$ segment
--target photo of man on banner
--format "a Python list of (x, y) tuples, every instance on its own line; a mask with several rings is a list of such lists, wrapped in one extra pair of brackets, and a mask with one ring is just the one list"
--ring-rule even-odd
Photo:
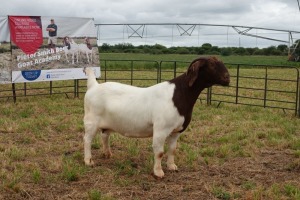
[(46, 31), (47, 30), (49, 35), (48, 42), (49, 48), (53, 48), (51, 49), (55, 48), (55, 46), (57, 43), (57, 28), (58, 28), (54, 21), (54, 19), (51, 19), (50, 22), (49, 26), (48, 24)]

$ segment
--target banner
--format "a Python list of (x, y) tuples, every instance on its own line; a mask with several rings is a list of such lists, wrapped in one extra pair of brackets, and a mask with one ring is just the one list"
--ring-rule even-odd
[(9, 18), (0, 16), (0, 84), (12, 83), (11, 82), (11, 49), (9, 31), (8, 23), (8, 19)]
[(93, 19), (89, 18), (54, 17), (26, 16), (9, 16), (8, 18), (11, 42), (12, 46), (12, 56), (11, 67), (12, 75), (11, 79), (12, 83), (42, 81), (62, 80), (75, 79), (82, 79), (87, 78), (83, 72), (83, 67), (92, 67), (96, 70), (97, 77), (100, 77), (100, 67), (99, 54), (97, 44), (96, 30)]

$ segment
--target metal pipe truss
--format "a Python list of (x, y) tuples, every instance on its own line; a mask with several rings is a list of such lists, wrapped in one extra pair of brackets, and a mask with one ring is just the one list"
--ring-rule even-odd
[[(278, 29), (258, 27), (243, 26), (233, 25), (209, 24), (194, 23), (129, 23), (125, 24), (111, 23), (97, 23), (99, 24), (95, 24), (99, 31), (100, 26), (123, 26), (127, 27), (127, 30), (128, 38), (138, 37), (140, 38), (144, 38), (145, 36), (145, 29), (146, 27), (155, 26), (176, 26), (180, 36), (192, 36), (194, 30), (195, 30), (196, 26), (205, 26), (222, 27), (226, 27), (233, 28), (238, 34), (246, 36), (269, 40), (286, 43), (291, 47), (294, 43), (293, 38), (293, 34), (300, 34), (300, 31), (287, 30), (283, 29)], [(248, 33), (252, 30), (264, 30), (277, 32), (286, 33), (288, 34), (288, 40), (283, 40), (270, 37), (263, 36), (261, 35)]]
[(261, 36), (260, 35), (256, 35), (248, 33), (249, 31), (253, 29), (252, 27), (248, 28), (244, 29), (246, 30), (241, 30), (237, 28), (239, 27), (233, 26), (232, 27), (238, 34), (247, 36), (259, 38), (269, 40), (280, 42), (286, 43), (290, 43), (290, 41), (286, 41), (273, 38)]

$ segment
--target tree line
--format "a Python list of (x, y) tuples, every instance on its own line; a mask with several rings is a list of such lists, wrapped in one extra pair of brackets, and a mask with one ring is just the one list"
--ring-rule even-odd
[[(222, 47), (214, 46), (209, 43), (205, 43), (198, 47), (166, 47), (160, 44), (150, 45), (143, 45), (135, 46), (130, 43), (123, 43), (112, 45), (104, 43), (98, 48), (101, 53), (132, 53), (155, 54), (181, 54), (214, 55), (220, 55), (224, 56), (237, 55), (273, 55), (284, 56), (288, 55), (288, 46), (283, 44), (276, 46), (271, 46), (266, 48), (262, 48), (254, 47), (256, 48), (233, 47)], [(0, 48), (0, 54), (10, 50), (10, 48), (4, 47), (8, 45), (2, 45)], [(300, 53), (300, 48), (298, 48), (298, 49)]]
[(265, 48), (260, 48), (254, 47), (256, 48), (232, 47), (222, 47), (214, 46), (209, 43), (205, 43), (198, 47), (166, 47), (160, 44), (150, 45), (143, 45), (135, 46), (130, 43), (124, 43), (112, 45), (104, 43), (99, 47), (100, 52), (113, 53), (134, 53), (157, 54), (195, 54), (202, 55), (206, 54), (211, 55), (220, 55), (224, 56), (237, 55), (284, 55), (284, 56), (288, 54), (288, 46), (283, 44), (276, 46), (272, 46)]

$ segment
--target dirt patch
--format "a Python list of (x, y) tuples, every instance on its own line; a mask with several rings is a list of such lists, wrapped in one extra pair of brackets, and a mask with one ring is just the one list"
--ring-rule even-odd
[[(115, 199), (230, 199), (252, 199), (257, 195), (262, 199), (268, 199), (264, 192), (256, 194), (255, 191), (263, 190), (268, 191), (275, 184), (279, 185), (292, 184), (298, 187), (300, 186), (300, 165), (299, 159), (295, 159), (295, 156), (286, 151), (267, 151), (265, 150), (258, 153), (255, 158), (251, 157), (233, 158), (228, 160), (221, 164), (208, 165), (203, 162), (197, 163), (197, 170), (194, 170), (189, 167), (179, 166), (180, 171), (176, 172), (166, 171), (164, 179), (155, 179), (150, 172), (144, 170), (146, 166), (145, 160), (130, 160), (131, 164), (128, 167), (140, 172), (130, 175), (126, 174), (125, 170), (119, 173), (115, 173), (116, 161), (113, 157), (109, 159), (98, 157), (96, 161), (97, 165), (92, 168), (88, 168), (86, 173), (77, 180), (69, 182), (62, 180), (43, 180), (38, 183), (22, 182), (18, 186), (13, 189), (7, 187), (2, 190), (3, 191), (1, 199), (87, 199), (90, 191), (95, 190), (99, 191), (108, 198)], [(57, 174), (61, 170), (59, 167), (55, 170), (45, 172), (49, 176)], [(48, 159), (53, 161), (60, 156), (53, 156), (52, 158), (48, 157)], [(69, 151), (64, 154), (71, 156), (75, 152)], [(43, 157), (39, 160), (35, 160), (36, 163), (45, 161)]]

